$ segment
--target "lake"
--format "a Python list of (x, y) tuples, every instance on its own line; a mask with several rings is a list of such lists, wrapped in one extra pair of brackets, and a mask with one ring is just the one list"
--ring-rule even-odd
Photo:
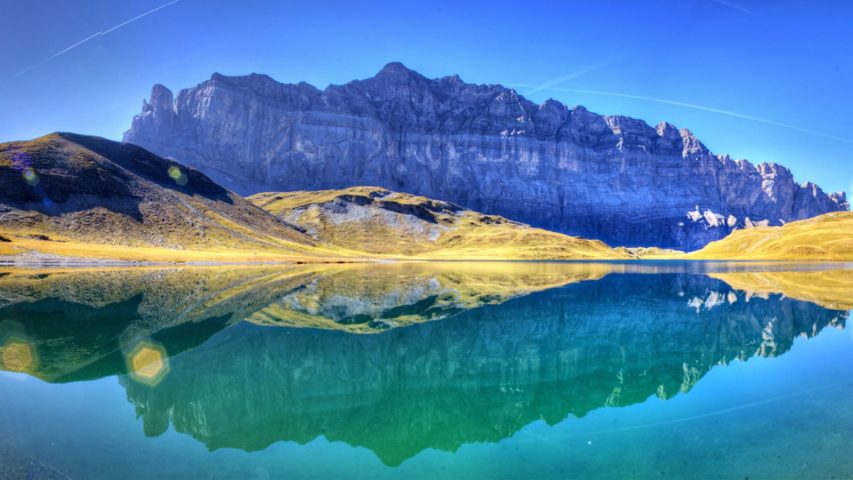
[(847, 322), (853, 303), (853, 264), (631, 262), (591, 263), (457, 263), (339, 265), (159, 267), (112, 269), (0, 269), (0, 476), (15, 478), (532, 478), (849, 478), (853, 473), (853, 331)]

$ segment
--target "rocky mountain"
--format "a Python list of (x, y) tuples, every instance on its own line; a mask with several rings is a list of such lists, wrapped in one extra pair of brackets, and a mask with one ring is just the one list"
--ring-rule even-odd
[(488, 259), (631, 259), (630, 252), (610, 248), (601, 241), (584, 239), (535, 228), (494, 215), (488, 215), (465, 209), (456, 204), (398, 192), (376, 187), (352, 187), (347, 189), (332, 190), (260, 193), (248, 198), (255, 204), (286, 222), (300, 227), (316, 241), (335, 246), (374, 254), (416, 256), (421, 258)]
[(4, 235), (4, 251), (37, 239), (73, 253), (78, 243), (183, 250), (225, 249), (306, 253), (316, 243), (298, 229), (276, 218), (239, 196), (220, 186), (200, 172), (157, 156), (137, 146), (77, 134), (56, 133), (33, 140), (0, 144), (0, 227)]
[(494, 215), (484, 215), (451, 203), (370, 187), (352, 188), (343, 190), (259, 194), (248, 200), (222, 187), (197, 170), (160, 157), (137, 146), (63, 132), (28, 141), (0, 144), (0, 179), (9, 187), (0, 193), (0, 263), (84, 261), (89, 257), (131, 260), (304, 260), (361, 258), (367, 255), (470, 259), (627, 259), (631, 254), (611, 248), (600, 241), (574, 237), (535, 228)]
[(319, 89), (305, 83), (283, 85), (264, 75), (233, 77), (215, 74), (207, 81), (174, 95), (167, 87), (156, 85), (123, 139), (198, 168), (232, 190), (245, 194), (267, 191), (330, 189), (369, 184), (458, 203), (466, 208), (573, 235), (602, 240), (612, 245), (697, 248), (727, 235), (735, 228), (756, 225), (776, 225), (850, 207), (843, 193), (828, 194), (812, 183), (797, 183), (788, 169), (776, 164), (755, 164), (712, 153), (689, 131), (664, 122), (653, 127), (639, 120), (622, 116), (601, 116), (580, 106), (572, 108), (551, 99), (539, 105), (503, 86), (466, 84), (457, 75), (430, 80), (398, 63), (389, 63), (374, 77)]

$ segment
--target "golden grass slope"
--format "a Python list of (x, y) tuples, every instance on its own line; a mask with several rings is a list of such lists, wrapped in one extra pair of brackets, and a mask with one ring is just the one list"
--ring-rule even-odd
[(708, 276), (724, 281), (733, 288), (759, 295), (765, 295), (774, 293), (781, 294), (791, 298), (811, 302), (830, 309), (848, 310), (853, 308), (853, 270), (824, 270), (820, 271), (798, 271), (784, 272), (780, 271), (762, 272), (741, 272), (713, 273)]
[(337, 190), (261, 193), (245, 199), (221, 187), (201, 173), (132, 145), (77, 134), (57, 133), (33, 140), (0, 144), (0, 261), (24, 263), (60, 262), (49, 256), (130, 261), (186, 262), (355, 261), (374, 259), (468, 260), (655, 259), (835, 261), (853, 259), (853, 212), (836, 212), (778, 227), (762, 227), (740, 230), (691, 254), (656, 248), (612, 248), (599, 241), (573, 237), (462, 208), (456, 204), (374, 187), (355, 187)]
[(260, 193), (248, 198), (256, 205), (288, 222), (300, 226), (319, 243), (380, 256), (431, 259), (489, 260), (494, 259), (631, 259), (629, 252), (616, 250), (599, 241), (583, 239), (535, 228), (500, 217), (471, 211), (454, 204), (403, 193), (394, 192), (378, 187), (355, 187), (337, 190)]
[(832, 261), (853, 261), (853, 212), (833, 212), (804, 220), (792, 222), (780, 227), (760, 227), (735, 231), (725, 238), (709, 244), (702, 249), (687, 255), (687, 259), (744, 260)]
[(37, 229), (15, 229), (11, 230), (0, 227), (0, 236), (10, 239), (10, 243), (0, 241), (0, 261), (12, 264), (46, 264), (85, 265), (88, 260), (95, 263), (101, 260), (114, 260), (122, 262), (198, 263), (321, 262), (356, 261), (368, 260), (364, 255), (357, 252), (346, 252), (339, 249), (333, 251), (320, 246), (310, 248), (263, 246), (195, 246), (184, 248), (144, 246), (127, 246), (119, 243), (107, 244), (100, 243), (96, 240), (88, 241), (75, 239), (51, 232), (47, 240), (37, 239), (45, 231)]
[(131, 260), (176, 261), (209, 261), (285, 260), (348, 256), (353, 253), (326, 251), (298, 229), (275, 218), (239, 196), (221, 187), (199, 172), (153, 154), (139, 147), (98, 138), (66, 133), (55, 133), (34, 140), (0, 144), (0, 241), (0, 255), (14, 255), (30, 251), (69, 256)]

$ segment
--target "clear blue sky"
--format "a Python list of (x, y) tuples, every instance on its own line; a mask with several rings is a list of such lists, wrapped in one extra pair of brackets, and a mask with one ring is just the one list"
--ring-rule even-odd
[[(163, 83), (174, 91), (202, 82), (214, 72), (236, 75), (259, 72), (285, 82), (307, 81), (320, 87), (371, 76), (388, 61), (399, 61), (431, 78), (456, 73), (468, 82), (509, 84), (539, 103), (549, 97), (605, 114), (626, 114), (655, 124), (663, 119), (690, 129), (714, 151), (757, 162), (778, 162), (791, 168), (799, 181), (812, 180), (830, 191), (853, 189), (853, 133), (850, 128), (853, 98), (853, 1), (800, 2), (741, 0), (683, 0), (620, 2), (566, 1), (538, 2), (425, 2), (377, 1), (327, 2), (182, 0), (121, 26), (126, 21), (165, 4), (170, 0), (87, 1), (81, 0), (0, 0), (4, 29), (0, 52), (0, 141), (31, 138), (59, 129), (119, 139), (154, 83)], [(589, 90), (660, 99), (700, 106), (764, 120), (760, 121), (670, 103), (593, 93)], [(86, 38), (90, 39), (45, 62), (44, 61)]]

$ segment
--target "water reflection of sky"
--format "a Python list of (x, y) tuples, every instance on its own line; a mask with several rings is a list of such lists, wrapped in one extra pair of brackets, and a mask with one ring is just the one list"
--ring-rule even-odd
[[(249, 473), (250, 477), (309, 474), (338, 477), (346, 472), (358, 472), (361, 477), (382, 477), (566, 475), (582, 477), (655, 473), (667, 476), (696, 476), (733, 477), (759, 472), (769, 477), (821, 476), (822, 468), (845, 467), (844, 449), (849, 436), (839, 435), (853, 427), (849, 403), (853, 398), (849, 382), (853, 382), (853, 331), (849, 326), (844, 330), (826, 329), (813, 339), (798, 339), (786, 355), (776, 358), (755, 358), (711, 370), (689, 394), (664, 401), (654, 397), (641, 404), (623, 408), (597, 410), (582, 419), (570, 418), (554, 426), (536, 421), (500, 443), (464, 445), (455, 453), (427, 450), (395, 468), (385, 466), (368, 450), (318, 438), (304, 445), (281, 441), (260, 452), (249, 454), (236, 449), (210, 451), (191, 437), (171, 430), (157, 438), (144, 437), (124, 390), (112, 377), (91, 382), (51, 385), (19, 373), (0, 373), (0, 414), (4, 432), (16, 432), (16, 448), (42, 457), (72, 476), (107, 477), (118, 471), (133, 476), (179, 475), (200, 472), (225, 476)], [(91, 452), (98, 451), (98, 465), (93, 471)]]
[[(23, 373), (0, 371), (0, 446), (23, 458), (33, 457), (72, 477), (99, 477), (204, 476), (264, 478), (286, 475), (339, 477), (354, 472), (363, 477), (571, 476), (752, 477), (759, 474), (774, 478), (827, 476), (851, 471), (851, 460), (840, 454), (852, 438), (853, 413), (846, 407), (853, 398), (853, 328), (833, 320), (839, 313), (777, 295), (747, 300), (738, 290), (736, 299), (693, 310), (688, 299), (720, 290), (722, 298), (729, 298), (720, 280), (665, 275), (612, 276), (478, 306), (438, 321), (366, 336), (320, 330), (217, 324), (216, 329), (191, 342), (181, 340), (198, 332), (183, 330), (120, 349), (115, 365), (130, 367), (100, 378), (51, 384)], [(205, 443), (205, 439), (228, 439), (231, 429), (261, 425), (269, 432), (288, 431), (289, 416), (276, 417), (274, 412), (301, 411), (285, 403), (266, 409), (263, 398), (274, 399), (296, 379), (298, 389), (327, 388), (332, 384), (304, 381), (323, 368), (339, 368), (343, 388), (351, 388), (345, 379), (355, 374), (351, 360), (367, 354), (368, 360), (391, 363), (377, 370), (387, 384), (408, 362), (428, 356), (418, 350), (416, 339), (440, 355), (453, 355), (454, 342), (474, 328), (467, 359), (487, 366), (492, 360), (483, 353), (497, 348), (494, 358), (543, 361), (542, 355), (573, 355), (588, 341), (605, 342), (589, 347), (607, 354), (578, 377), (556, 375), (561, 381), (590, 382), (590, 389), (609, 388), (624, 376), (623, 398), (559, 420), (534, 418), (517, 428), (505, 422), (522, 401), (548, 405), (536, 392), (508, 393), (502, 414), (499, 402), (483, 404), (482, 417), (471, 423), (494, 428), (498, 441), (467, 441), (447, 452), (438, 438), (460, 425), (431, 428), (434, 446), (390, 462), (378, 451), (328, 439), (341, 431), (309, 431), (304, 438), (282, 438), (257, 451)], [(649, 340), (674, 335), (691, 323), (707, 334), (675, 337), (707, 346), (673, 343), (648, 369), (652, 383), (681, 367), (671, 361), (684, 357), (684, 376), (695, 375), (686, 390), (661, 396), (641, 388), (644, 373), (618, 369), (643, 359)], [(459, 399), (436, 404), (468, 413), (466, 402), (480, 401), (471, 386), (490, 392), (490, 380), (461, 362), (450, 388), (439, 392)], [(311, 342), (327, 343), (349, 365), (323, 364), (304, 352), (283, 352)], [(379, 423), (397, 410), (366, 403), (364, 409), (343, 410), (370, 416), (373, 432), (386, 432)], [(407, 385), (398, 400), (411, 401), (413, 410), (429, 407), (429, 393)], [(539, 388), (551, 381), (548, 375), (526, 378), (518, 375), (506, 384), (515, 389)], [(756, 357), (757, 344), (772, 341), (780, 348), (770, 355)], [(147, 421), (166, 414), (165, 431), (149, 431)], [(604, 334), (608, 322), (625, 326), (607, 344)], [(546, 329), (562, 322), (572, 331), (557, 339)], [(730, 352), (730, 359), (715, 366), (718, 357), (702, 358), (702, 352)], [(601, 322), (580, 322), (578, 317), (602, 308)], [(286, 397), (298, 402), (322, 397), (295, 390)], [(643, 325), (658, 326), (663, 337), (643, 337)], [(300, 375), (274, 380), (291, 372), (289, 362), (299, 360)], [(647, 395), (633, 402), (624, 397), (633, 391)], [(372, 433), (342, 429), (364, 440)], [(643, 292), (657, 292), (662, 300), (644, 299)], [(221, 414), (214, 404), (238, 406)], [(567, 405), (578, 404), (579, 399), (568, 397), (559, 401)], [(230, 365), (247, 363), (250, 375)], [(440, 421), (431, 414), (410, 421)], [(728, 349), (713, 345), (718, 341), (733, 342)], [(326, 406), (350, 408), (346, 400)], [(742, 345), (747, 354), (740, 361), (736, 352)], [(402, 429), (415, 428), (403, 422), (391, 424)], [(486, 349), (475, 345), (492, 338)], [(350, 352), (361, 344), (365, 354)], [(400, 350), (415, 349), (412, 358)], [(706, 362), (707, 370), (691, 371)], [(575, 311), (570, 305), (587, 301)]]

